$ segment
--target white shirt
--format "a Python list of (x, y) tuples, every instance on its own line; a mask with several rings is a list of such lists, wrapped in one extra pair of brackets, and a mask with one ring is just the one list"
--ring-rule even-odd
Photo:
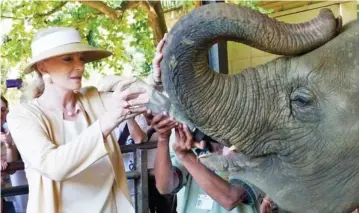
[[(63, 209), (61, 212), (72, 213), (70, 209), (80, 209), (82, 204), (87, 203), (88, 208), (93, 210), (93, 212), (110, 213), (117, 213), (114, 196), (112, 189), (115, 180), (110, 160), (107, 155), (96, 162), (82, 172), (64, 181), (67, 184), (63, 184), (61, 191), (62, 193), (61, 201), (66, 204), (67, 209)], [(69, 143), (81, 133), (86, 127), (86, 119), (81, 111), (76, 121), (72, 121), (64, 120), (65, 143)], [(89, 190), (93, 192), (94, 190), (98, 193), (88, 193)]]

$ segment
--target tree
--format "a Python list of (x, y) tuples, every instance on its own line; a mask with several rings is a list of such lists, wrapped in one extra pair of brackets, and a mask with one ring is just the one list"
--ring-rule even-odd
[[(1, 2), (1, 15), (2, 21), (11, 21), (11, 30), (2, 36), (0, 41), (2, 45), (0, 58), (2, 80), (1, 84), (3, 88), (4, 73), (12, 69), (19, 70), (23, 70), (30, 55), (30, 43), (36, 29), (51, 26), (70, 26), (78, 29), (84, 41), (89, 43), (90, 45), (103, 48), (113, 52), (113, 56), (107, 58), (99, 62), (88, 64), (86, 68), (85, 79), (96, 73), (105, 74), (120, 74), (127, 70), (133, 74), (141, 76), (145, 76), (151, 71), (151, 61), (154, 55), (154, 48), (167, 30), (167, 28), (163, 10), (180, 9), (188, 11), (196, 7), (200, 6), (200, 1), (173, 0), (151, 1), (132, 1), (114, 0), (92, 1), (83, 0), (67, 1), (32, 1), (26, 0), (16, 1), (6, 0)], [(242, 1), (235, 1), (240, 4)]]

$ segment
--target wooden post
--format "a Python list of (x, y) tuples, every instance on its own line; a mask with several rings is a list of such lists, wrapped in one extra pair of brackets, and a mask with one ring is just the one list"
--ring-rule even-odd
[[(227, 46), (227, 42), (225, 41), (221, 41), (216, 44), (215, 44), (210, 48), (208, 57), (209, 65), (214, 71), (224, 74), (228, 74), (228, 59)], [(202, 5), (204, 5), (214, 3), (219, 3), (226, 2), (223, 0), (209, 0), (205, 1), (202, 1)]]
[(137, 149), (136, 152), (136, 170), (140, 172), (140, 178), (139, 178), (135, 180), (136, 191), (136, 212), (139, 213), (148, 213), (149, 211), (148, 181), (147, 160), (147, 150), (141, 149)]

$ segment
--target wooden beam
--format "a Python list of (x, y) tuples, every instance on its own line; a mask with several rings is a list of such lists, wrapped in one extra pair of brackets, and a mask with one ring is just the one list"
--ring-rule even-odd
[(307, 5), (300, 7), (283, 11), (278, 12), (270, 14), (268, 15), (271, 17), (275, 18), (287, 15), (294, 14), (299, 12), (311, 10), (316, 9), (333, 5), (337, 5), (341, 3), (348, 2), (350, 1), (326, 1), (328, 2), (324, 2), (313, 4)]

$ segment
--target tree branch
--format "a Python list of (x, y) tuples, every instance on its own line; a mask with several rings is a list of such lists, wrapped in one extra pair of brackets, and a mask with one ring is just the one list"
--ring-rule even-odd
[(27, 19), (32, 17), (19, 17), (7, 16), (1, 15), (1, 18), (12, 19)]
[(62, 2), (57, 6), (53, 8), (53, 9), (46, 13), (40, 14), (36, 14), (32, 17), (43, 17), (48, 16), (54, 13), (60, 9), (68, 3), (69, 2), (65, 1), (63, 2)]
[(106, 15), (112, 19), (122, 19), (123, 15), (126, 10), (138, 8), (143, 8), (148, 14), (148, 25), (153, 31), (154, 38), (153, 39), (155, 45), (160, 41), (163, 36), (167, 31), (166, 23), (164, 19), (163, 13), (160, 1), (126, 1), (122, 3), (121, 7), (117, 8), (112, 8), (103, 2), (96, 1), (76, 0), (80, 3), (86, 5), (99, 11)]
[(7, 16), (1, 15), (1, 18), (16, 19), (24, 19), (39, 18), (43, 17), (48, 16), (54, 13), (60, 9), (68, 3), (68, 2), (64, 1), (66, 2), (62, 2), (58, 5), (52, 9), (48, 12), (39, 14), (36, 14), (32, 16), (28, 17), (21, 17)]
[(106, 4), (104, 2), (96, 1), (78, 0), (81, 4), (86, 5), (101, 12), (106, 15), (112, 19), (117, 19), (122, 17), (123, 11), (119, 11), (114, 9), (110, 7)]

